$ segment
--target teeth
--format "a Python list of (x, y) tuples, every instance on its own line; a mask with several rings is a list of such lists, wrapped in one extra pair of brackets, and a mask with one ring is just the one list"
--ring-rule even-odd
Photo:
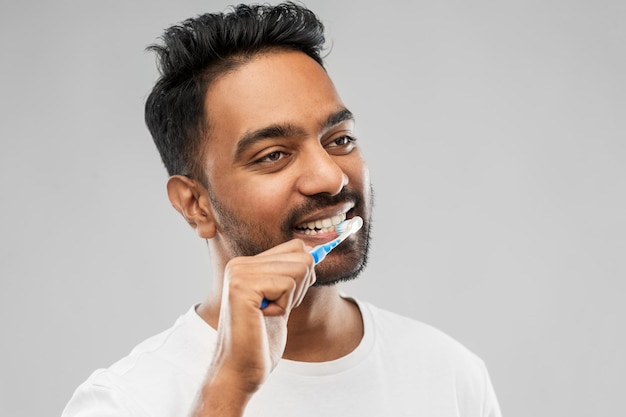
[(314, 235), (320, 233), (328, 233), (334, 231), (336, 226), (342, 222), (347, 218), (344, 212), (342, 214), (328, 218), (323, 219), (309, 222), (299, 225), (295, 228), (302, 230), (306, 235)]

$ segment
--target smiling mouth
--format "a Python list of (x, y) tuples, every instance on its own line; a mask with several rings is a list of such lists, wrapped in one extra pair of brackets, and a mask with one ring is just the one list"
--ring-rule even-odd
[(296, 226), (295, 228), (297, 231), (306, 235), (314, 235), (335, 232), (336, 230), (336, 226), (345, 220), (346, 220), (346, 215), (347, 214), (343, 213), (332, 217), (309, 222), (303, 223)]

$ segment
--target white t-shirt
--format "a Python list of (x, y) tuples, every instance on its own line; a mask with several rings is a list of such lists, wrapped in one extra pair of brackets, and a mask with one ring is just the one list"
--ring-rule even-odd
[[(310, 363), (282, 360), (248, 405), (245, 416), (298, 417), (358, 416), (501, 417), (500, 410), (486, 369), (482, 361), (460, 344), (441, 332), (425, 324), (383, 310), (366, 303), (358, 302), (364, 320), (364, 336), (359, 346), (348, 355), (330, 362)], [(191, 309), (179, 318), (172, 328), (139, 344), (129, 355), (108, 368), (95, 371), (76, 391), (64, 411), (62, 417), (168, 417), (189, 415), (191, 407), (211, 361), (217, 333)]]

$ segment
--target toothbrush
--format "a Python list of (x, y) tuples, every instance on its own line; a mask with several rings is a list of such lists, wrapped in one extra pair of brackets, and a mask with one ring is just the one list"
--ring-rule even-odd
[(336, 226), (336, 230), (339, 235), (338, 237), (324, 244), (314, 247), (310, 252), (314, 259), (314, 264), (317, 265), (324, 259), (329, 252), (345, 240), (346, 238), (355, 233), (362, 227), (363, 221), (361, 217), (357, 216), (342, 222)]
[[(358, 231), (363, 225), (362, 217), (356, 216), (348, 220), (342, 222), (336, 226), (336, 230), (339, 235), (338, 237), (324, 244), (316, 246), (309, 252), (314, 259), (314, 265), (319, 264), (326, 256), (331, 251), (348, 237)], [(260, 308), (263, 309), (269, 304), (269, 300), (263, 298)]]

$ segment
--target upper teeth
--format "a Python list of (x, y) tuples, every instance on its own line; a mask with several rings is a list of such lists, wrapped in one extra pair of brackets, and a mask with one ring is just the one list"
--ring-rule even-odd
[(304, 233), (309, 235), (313, 234), (322, 233), (326, 233), (334, 231), (336, 226), (342, 222), (346, 219), (345, 212), (341, 214), (332, 217), (309, 222), (298, 225), (297, 228), (303, 230)]

